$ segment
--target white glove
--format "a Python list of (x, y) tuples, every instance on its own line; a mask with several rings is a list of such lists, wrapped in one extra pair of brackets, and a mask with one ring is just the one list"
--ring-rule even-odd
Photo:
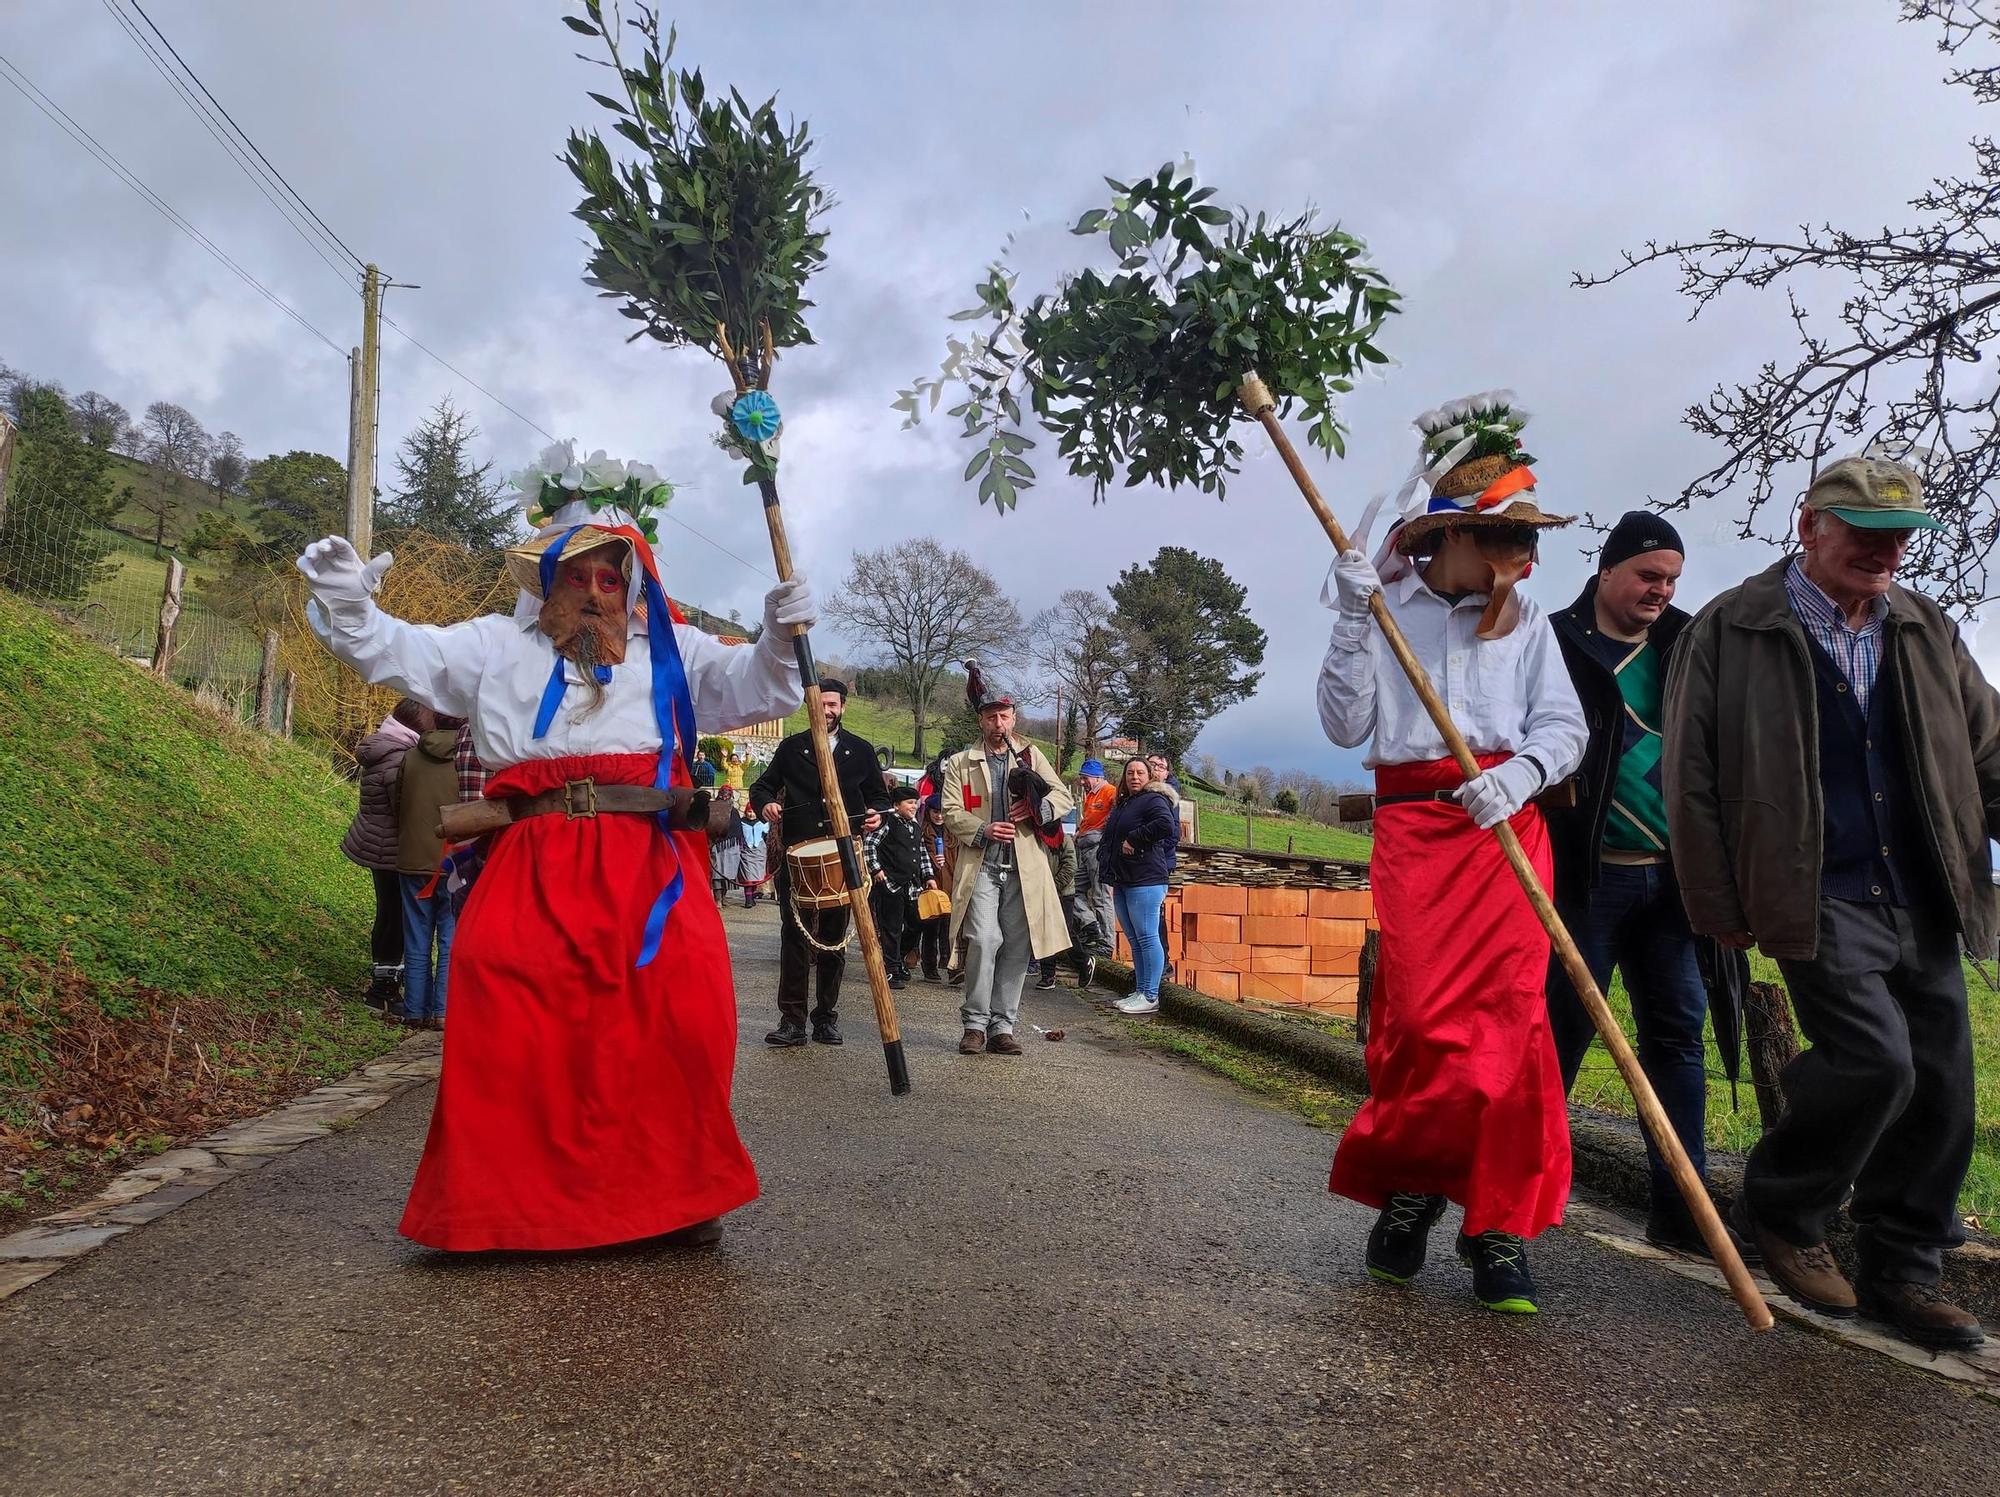
[(817, 604), (806, 578), (802, 575), (795, 575), (790, 582), (781, 583), (766, 594), (763, 625), (767, 633), (789, 639), (792, 627), (802, 625), (810, 628), (817, 620)]
[(1350, 549), (1339, 554), (1333, 566), (1332, 578), (1336, 595), (1338, 612), (1350, 619), (1365, 618), (1370, 614), (1370, 598), (1382, 589), (1381, 579), (1369, 559), (1359, 549)]
[(1519, 811), (1529, 799), (1543, 788), (1543, 774), (1538, 764), (1526, 756), (1518, 754), (1499, 765), (1480, 774), (1454, 791), (1452, 796), (1466, 809), (1479, 829), (1490, 829)]
[(394, 557), (386, 551), (364, 565), (350, 542), (339, 536), (329, 536), (308, 546), (296, 563), (315, 599), (323, 605), (331, 616), (350, 619), (363, 615)]

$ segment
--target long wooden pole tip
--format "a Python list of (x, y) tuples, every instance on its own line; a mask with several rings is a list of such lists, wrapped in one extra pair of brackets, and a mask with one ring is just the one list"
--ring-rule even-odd
[(1239, 398), (1247, 413), (1254, 419), (1275, 408), (1275, 402), (1268, 388), (1255, 370), (1245, 371), (1239, 383)]

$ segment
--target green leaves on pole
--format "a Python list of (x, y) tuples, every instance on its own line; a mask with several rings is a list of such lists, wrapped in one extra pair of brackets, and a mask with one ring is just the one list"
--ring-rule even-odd
[(1282, 221), (1216, 206), (1185, 163), (1128, 183), (1106, 177), (1113, 198), (1079, 217), (1071, 233), (1102, 237), (1117, 263), (1114, 274), (1086, 267), (1023, 306), (1016, 300), (1014, 272), (996, 262), (973, 289), (978, 304), (951, 315), (953, 321), (990, 323), (990, 331), (946, 340), (948, 355), (936, 379), (919, 378), (893, 402), (911, 427), (940, 405), (945, 388), (963, 385), (966, 398), (947, 410), (977, 447), (963, 475), (979, 481), (979, 498), (1005, 512), (1036, 477), (1024, 453), (1037, 444), (1022, 432), (1027, 407), (1071, 474), (1090, 478), (1098, 501), (1115, 479), (1195, 485), (1221, 499), (1243, 453), (1231, 429), (1244, 416), (1235, 393), (1243, 372), (1255, 367), (1277, 398), (1279, 415), (1306, 418), (1308, 440), (1335, 456), (1344, 455), (1345, 431), (1336, 404), (1368, 367), (1389, 362), (1376, 339), (1400, 299), (1354, 235), (1316, 226), (1313, 212)]
[[(575, 212), (596, 240), (584, 280), (620, 304), (621, 314), (641, 325), (631, 338), (649, 336), (670, 347), (699, 346), (727, 364), (742, 386), (762, 386), (774, 351), (813, 342), (806, 320), (805, 282), (824, 262), (825, 235), (817, 226), (829, 201), (805, 162), (812, 145), (806, 124), (780, 122), (773, 98), (753, 108), (736, 90), (711, 98), (699, 71), (670, 68), (676, 37), (671, 27), (662, 38), (658, 9), (639, 3), (635, 19), (623, 20), (615, 2), (607, 25), (603, 0), (582, 0), (583, 16), (562, 17), (570, 31), (601, 40), (608, 58), (590, 58), (615, 73), (619, 92), (590, 94), (613, 118), (611, 129), (639, 154), (620, 160), (594, 131), (572, 131), (563, 158), (585, 193)], [(641, 54), (631, 60), (619, 43), (622, 30), (638, 36)]]

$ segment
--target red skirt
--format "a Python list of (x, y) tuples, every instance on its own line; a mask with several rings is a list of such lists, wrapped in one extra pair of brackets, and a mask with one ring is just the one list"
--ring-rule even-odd
[[(1379, 1209), (1395, 1191), (1443, 1195), (1464, 1207), (1467, 1234), (1496, 1230), (1531, 1238), (1561, 1220), (1572, 1176), (1566, 1098), (1547, 1018), (1545, 986), (1551, 944), (1491, 831), (1481, 831), (1454, 803), (1410, 802), (1380, 808), (1375, 821), (1371, 879), (1381, 934), (1367, 1051), (1370, 1094), (1336, 1148), (1330, 1190)], [(1379, 767), (1376, 791), (1386, 795), (1454, 786), (1463, 778), (1454, 761)], [(1553, 862), (1542, 814), (1530, 805), (1510, 821), (1546, 888)], [(1498, 755), (1481, 757), (1482, 768), (1505, 760)]]
[[(725, 1213), (755, 1198), (759, 1184), (729, 1110), (738, 1020), (725, 935), (709, 885), (706, 838), (689, 831), (665, 838), (650, 817), (608, 813), (585, 820), (545, 814), (500, 832), (457, 925), (450, 972), (451, 997), (440, 1085), (424, 1151), (399, 1230), (422, 1245), (449, 1250), (582, 1248), (654, 1236)], [(652, 784), (657, 760), (651, 753), (531, 760), (494, 774), (487, 796), (534, 794), (586, 776), (608, 784)], [(645, 968), (636, 967), (648, 911), (677, 866), (684, 878), (658, 954)]]

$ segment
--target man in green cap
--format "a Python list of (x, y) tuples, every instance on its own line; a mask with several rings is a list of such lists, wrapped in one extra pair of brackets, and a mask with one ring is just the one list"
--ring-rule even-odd
[[(1955, 1203), (1970, 1161), (1974, 1126), (1973, 1064), (1959, 940), (1976, 957), (1994, 954), (1996, 917), (1988, 838), (2000, 834), (2000, 701), (1939, 606), (1893, 581), (1913, 531), (1938, 526), (1923, 507), (1919, 476), (1899, 463), (1864, 456), (1834, 462), (1810, 486), (1797, 524), (1801, 550), (1714, 599), (1686, 630), (1668, 679), (1663, 767), (1671, 852), (1692, 928), (1738, 949), (1756, 944), (1778, 962), (1809, 1047), (1783, 1073), (1787, 1112), (1751, 1153), (1731, 1225), (1761, 1251), (1773, 1279), (1798, 1302), (1829, 1316), (1869, 1315), (1928, 1348), (1964, 1348), (1982, 1340), (1980, 1323), (1941, 1293), (1942, 1253), (1963, 1238)], [(1860, 1275), (1850, 1284), (1826, 1246), (1828, 1223), (1851, 1189)]]

